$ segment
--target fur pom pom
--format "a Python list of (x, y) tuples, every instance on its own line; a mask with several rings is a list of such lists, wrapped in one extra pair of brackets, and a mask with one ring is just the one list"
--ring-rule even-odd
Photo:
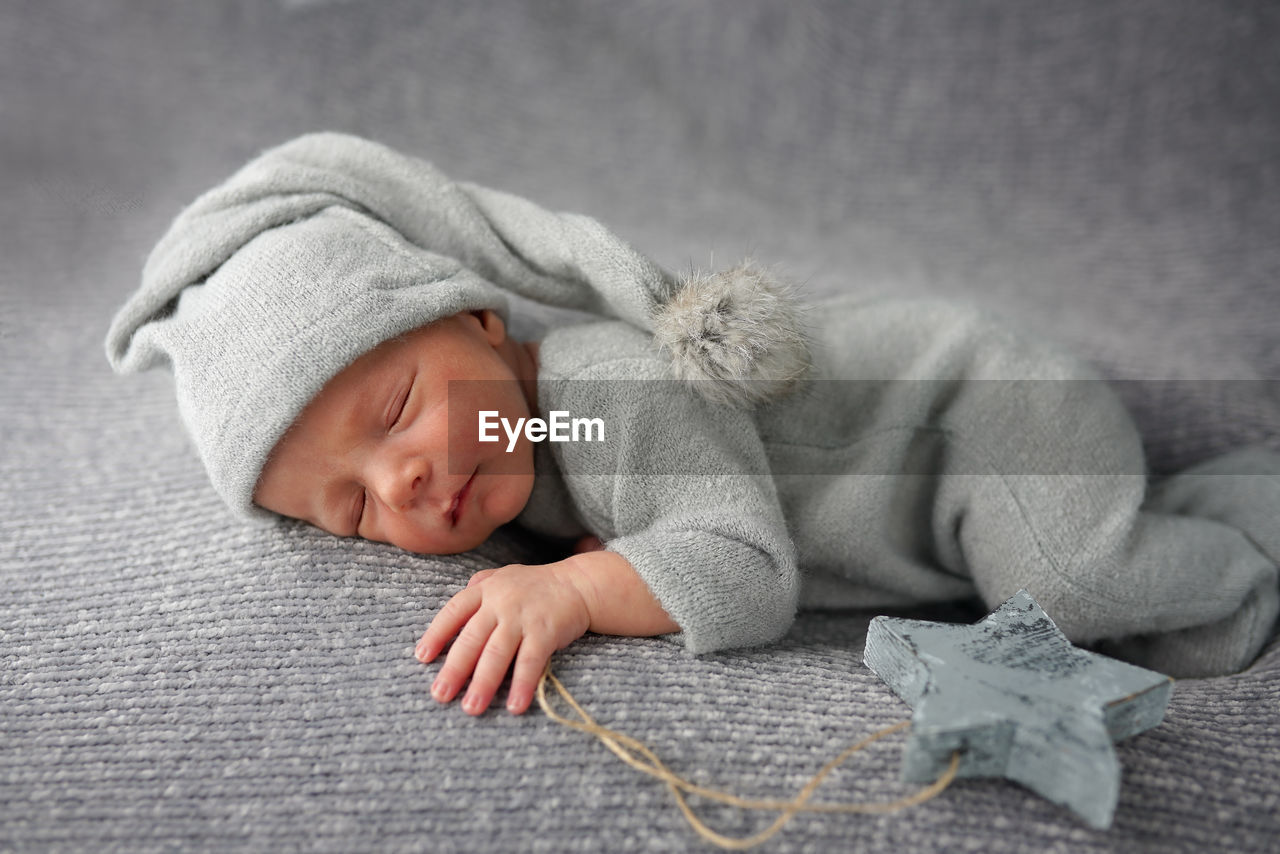
[(747, 260), (735, 268), (712, 274), (693, 274), (683, 280), (671, 299), (661, 307), (654, 318), (654, 338), (658, 346), (671, 352), (675, 376), (692, 382), (703, 396), (714, 402), (748, 408), (783, 395), (810, 369), (808, 340), (801, 323), (800, 309), (789, 290)]

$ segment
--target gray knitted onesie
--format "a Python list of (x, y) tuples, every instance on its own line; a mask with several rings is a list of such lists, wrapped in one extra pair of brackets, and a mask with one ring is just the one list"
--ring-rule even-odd
[(1086, 365), (1051, 345), (1022, 336), (977, 309), (930, 299), (844, 298), (818, 304), (813, 312), (814, 372), (792, 395), (752, 411), (714, 404), (669, 382), (670, 362), (655, 352), (649, 335), (616, 320), (553, 329), (541, 343), (537, 408), (604, 420), (604, 442), (546, 442), (535, 447), (535, 490), (516, 522), (541, 534), (566, 537), (592, 532), (629, 560), (682, 631), (672, 637), (694, 653), (766, 643), (785, 635), (798, 608), (897, 607), (979, 596), (991, 608), (1025, 587), (1072, 640), (1180, 678), (1235, 672), (1251, 663), (1270, 636), (1280, 608), (1280, 456), (1258, 448), (1228, 455), (1149, 487), (1138, 432), (1112, 390)]

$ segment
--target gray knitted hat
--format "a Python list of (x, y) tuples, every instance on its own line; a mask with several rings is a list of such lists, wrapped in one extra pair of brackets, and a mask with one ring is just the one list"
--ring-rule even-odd
[(136, 372), (167, 363), (173, 372), (180, 412), (217, 491), (233, 510), (248, 518), (273, 518), (251, 502), (257, 479), (273, 447), (308, 402), (335, 374), (384, 340), (459, 312), (490, 308), (510, 321), (507, 294), (621, 319), (654, 333), (656, 345), (672, 353), (673, 376), (694, 380), (701, 393), (720, 403), (748, 406), (782, 395), (808, 368), (808, 352), (798, 313), (785, 292), (748, 265), (707, 277), (676, 280), (589, 217), (549, 212), (520, 197), (449, 179), (428, 163), (368, 140), (340, 133), (314, 133), (268, 150), (181, 212), (146, 260), (141, 285), (114, 318), (106, 340), (107, 356), (117, 373)]

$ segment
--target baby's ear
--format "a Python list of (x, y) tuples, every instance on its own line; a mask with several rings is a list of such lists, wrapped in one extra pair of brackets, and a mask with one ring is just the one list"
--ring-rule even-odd
[(506, 333), (505, 324), (501, 316), (495, 311), (490, 308), (469, 312), (479, 320), (487, 339), (491, 345), (498, 346), (506, 340)]

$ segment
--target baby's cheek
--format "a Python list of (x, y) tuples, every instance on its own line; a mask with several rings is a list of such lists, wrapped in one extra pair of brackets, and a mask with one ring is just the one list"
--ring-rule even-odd
[(494, 476), (489, 489), (479, 496), (479, 505), (483, 516), (494, 529), (515, 519), (526, 507), (532, 492), (534, 476), (530, 475), (508, 475)]

